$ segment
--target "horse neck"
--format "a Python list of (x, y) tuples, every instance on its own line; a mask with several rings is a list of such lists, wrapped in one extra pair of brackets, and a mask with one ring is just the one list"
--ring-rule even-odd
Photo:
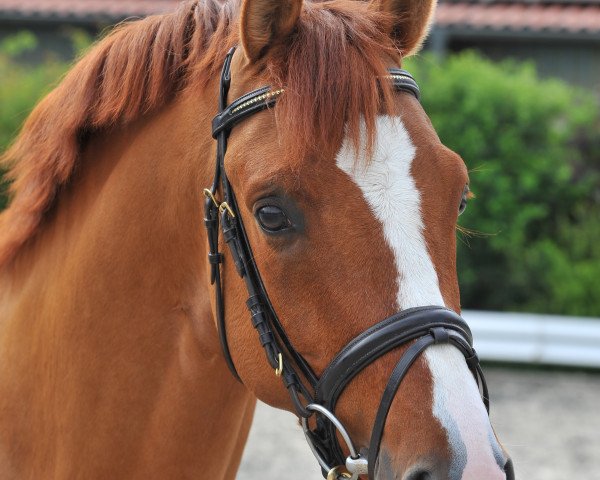
[[(0, 478), (9, 466), (39, 479), (50, 471), (58, 471), (57, 477), (108, 478), (183, 478), (191, 475), (200, 478), (234, 478), (251, 420), (255, 399), (230, 376), (221, 354), (211, 311), (206, 263), (206, 240), (202, 226), (202, 187), (208, 185), (213, 168), (210, 122), (213, 107), (189, 96), (120, 131), (114, 130), (92, 138), (83, 156), (79, 175), (60, 196), (56, 208), (35, 240), (22, 253), (12, 268), (10, 293), (0, 303), (0, 355), (0, 433)], [(3, 451), (21, 452), (3, 464)], [(6, 411), (23, 412), (26, 417), (2, 415)]]

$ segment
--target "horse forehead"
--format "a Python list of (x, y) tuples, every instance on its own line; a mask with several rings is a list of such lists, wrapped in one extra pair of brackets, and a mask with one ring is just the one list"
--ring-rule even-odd
[(415, 177), (422, 176), (429, 176), (441, 182), (430, 182), (426, 185), (422, 181), (421, 190), (426, 187), (431, 189), (449, 185), (462, 189), (464, 185), (468, 180), (468, 174), (466, 166), (461, 157), (443, 144), (427, 114), (417, 99), (410, 95), (397, 95), (397, 107), (401, 114), (401, 122), (417, 151), (412, 167), (412, 171)]
[[(286, 152), (276, 136), (277, 124), (275, 112), (268, 111), (255, 115), (244, 122), (244, 127), (233, 131), (231, 135), (228, 173), (243, 180), (238, 188), (249, 193), (256, 188), (262, 189), (266, 186), (275, 184), (290, 194), (300, 190), (305, 193), (325, 186), (331, 193), (347, 188), (347, 177), (339, 170), (340, 154), (351, 159), (353, 173), (374, 164), (385, 167), (383, 172), (376, 168), (369, 168), (373, 180), (384, 185), (387, 172), (399, 173), (397, 169), (404, 169), (404, 176), (414, 177), (421, 192), (440, 189), (436, 182), (420, 182), (423, 176), (439, 176), (441, 172), (454, 183), (461, 183), (466, 175), (466, 169), (460, 157), (442, 145), (427, 116), (416, 99), (410, 95), (397, 95), (397, 104), (402, 114), (397, 116), (379, 115), (376, 120), (375, 139), (375, 149), (367, 156), (366, 133), (362, 139), (362, 145), (357, 152), (347, 139), (340, 143), (337, 156), (330, 158), (316, 158), (315, 154), (305, 155)], [(347, 196), (346, 201), (360, 200)]]
[(345, 190), (347, 179), (336, 166), (336, 159), (319, 157), (317, 152), (290, 152), (282, 145), (278, 136), (275, 112), (265, 111), (247, 119), (242, 128), (234, 129), (230, 138), (226, 166), (229, 177), (239, 179), (239, 190), (245, 195), (251, 195), (256, 190), (263, 190), (270, 187), (277, 187), (288, 194), (311, 197), (324, 195), (324, 189), (335, 192)]

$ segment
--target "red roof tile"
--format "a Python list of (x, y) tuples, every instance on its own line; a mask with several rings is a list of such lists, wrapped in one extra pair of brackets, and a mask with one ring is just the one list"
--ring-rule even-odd
[[(517, 31), (521, 30), (575, 33), (600, 33), (600, 5), (597, 0), (562, 0), (558, 3), (547, 4), (534, 0), (489, 0), (476, 2), (464, 0), (447, 0), (438, 6), (436, 19), (439, 26), (448, 27)], [(182, 0), (0, 0), (0, 15), (4, 16), (66, 19), (119, 19), (131, 16), (141, 16), (173, 10)]]
[(479, 3), (443, 3), (439, 5), (436, 16), (437, 25), (445, 27), (464, 27), (476, 29), (506, 30), (513, 31), (528, 30), (537, 32), (546, 31), (572, 33), (600, 33), (600, 5), (587, 5), (559, 4), (546, 5), (540, 4), (512, 3), (508, 4), (496, 3), (489, 4)]
[(118, 18), (132, 16), (143, 16), (156, 13), (161, 13), (173, 10), (181, 0), (0, 0), (0, 10), (4, 15), (11, 14), (21, 17), (56, 17), (60, 18), (103, 17)]

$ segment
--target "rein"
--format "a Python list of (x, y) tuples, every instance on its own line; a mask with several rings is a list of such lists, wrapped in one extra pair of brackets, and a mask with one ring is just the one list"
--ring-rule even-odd
[[(219, 250), (219, 224), (238, 274), (244, 279), (249, 297), (246, 304), (269, 363), (288, 391), (310, 447), (328, 480), (343, 478), (357, 479), (359, 475), (368, 475), (370, 479), (375, 479), (375, 469), (387, 416), (398, 388), (410, 368), (424, 350), (433, 344), (451, 344), (461, 351), (482, 392), (483, 401), (489, 413), (488, 389), (476, 353), (472, 346), (472, 334), (465, 320), (453, 311), (439, 306), (427, 306), (404, 310), (374, 325), (347, 344), (328, 365), (319, 379), (309, 364), (293, 346), (271, 303), (253, 256), (232, 186), (226, 174), (225, 159), (229, 134), (235, 125), (254, 114), (274, 106), (285, 90), (265, 87), (249, 92), (228, 105), (227, 98), (231, 80), (231, 61), (235, 47), (226, 56), (221, 76), (218, 112), (212, 123), (212, 133), (217, 142), (216, 166), (212, 186), (204, 190), (205, 197), (205, 217), (209, 246), (208, 260), (211, 266), (211, 284), (215, 285), (217, 322), (220, 342), (227, 365), (234, 376), (241, 381), (234, 364), (228, 344), (225, 317), (225, 303), (220, 267), (225, 257)], [(391, 374), (379, 405), (366, 458), (357, 451), (343, 425), (334, 414), (337, 401), (346, 387), (357, 374), (384, 354), (413, 341), (405, 351)], [(419, 99), (420, 91), (412, 76), (403, 69), (390, 69), (386, 80), (391, 81), (396, 91), (410, 94)], [(347, 458), (338, 440), (337, 431), (341, 435), (349, 452)], [(308, 419), (316, 415), (316, 427), (311, 430)], [(216, 200), (220, 186), (222, 201)]]

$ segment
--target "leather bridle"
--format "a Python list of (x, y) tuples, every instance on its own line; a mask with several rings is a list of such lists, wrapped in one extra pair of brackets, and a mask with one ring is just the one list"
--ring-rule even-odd
[[(375, 466), (389, 409), (401, 382), (411, 366), (425, 349), (434, 344), (452, 344), (461, 351), (481, 390), (486, 408), (489, 412), (488, 391), (476, 353), (472, 346), (472, 336), (466, 321), (455, 312), (439, 306), (429, 306), (404, 310), (374, 325), (347, 344), (330, 363), (319, 378), (289, 339), (270, 301), (252, 253), (233, 189), (226, 174), (225, 159), (229, 134), (235, 125), (254, 114), (273, 106), (284, 91), (263, 87), (240, 97), (228, 105), (227, 99), (231, 78), (231, 61), (235, 48), (226, 55), (220, 82), (219, 111), (212, 124), (213, 137), (217, 140), (216, 166), (212, 187), (205, 189), (205, 224), (207, 229), (211, 270), (211, 283), (215, 285), (217, 322), (221, 346), (228, 366), (234, 376), (241, 381), (232, 359), (228, 344), (220, 266), (224, 258), (218, 247), (219, 223), (238, 274), (244, 279), (249, 297), (246, 303), (269, 364), (282, 379), (298, 415), (301, 419), (306, 438), (327, 479), (354, 478), (366, 474), (374, 480)], [(387, 352), (410, 343), (391, 374), (380, 403), (371, 436), (367, 459), (356, 451), (348, 434), (334, 413), (338, 399), (351, 380), (361, 371)], [(390, 69), (388, 79), (396, 90), (419, 98), (419, 88), (409, 72), (398, 69)], [(346, 457), (339, 443), (336, 430), (346, 442), (350, 455)], [(316, 415), (316, 425), (312, 430), (307, 419)], [(216, 200), (220, 186), (222, 201)]]

